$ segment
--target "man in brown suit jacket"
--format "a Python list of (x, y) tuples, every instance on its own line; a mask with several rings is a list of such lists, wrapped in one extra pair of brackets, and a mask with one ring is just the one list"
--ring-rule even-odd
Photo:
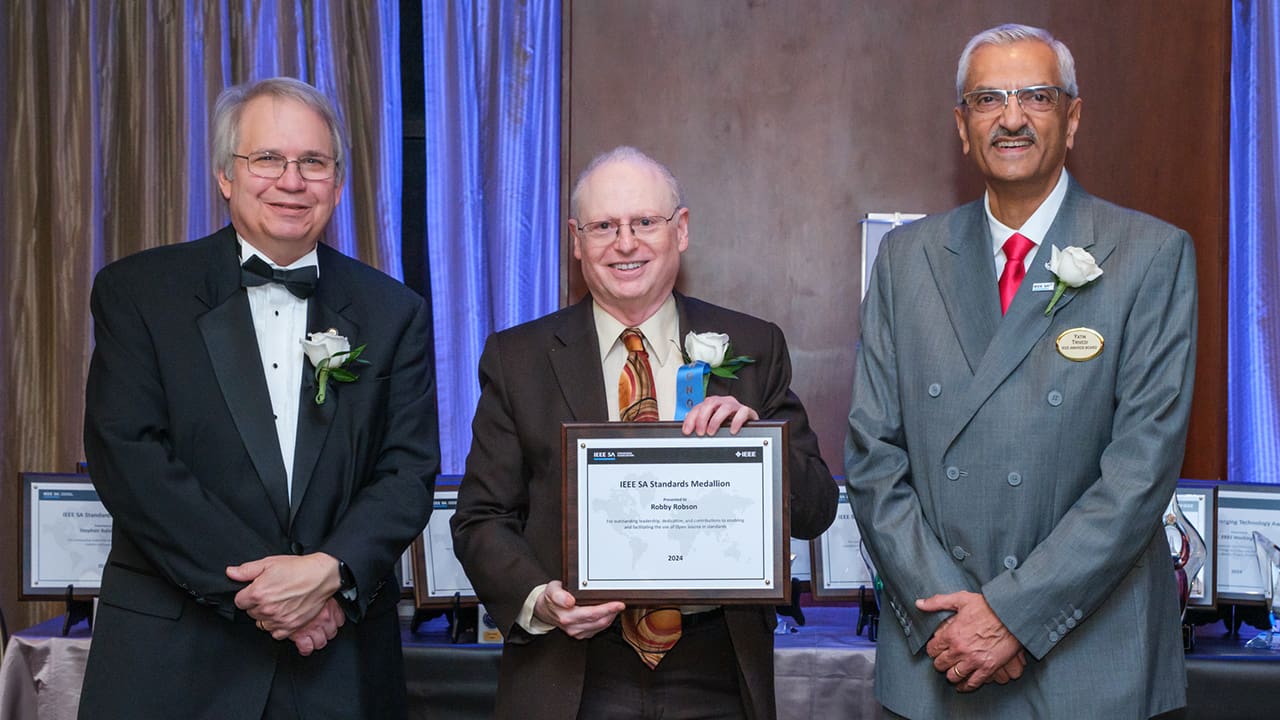
[(473, 441), (453, 523), (455, 549), (478, 594), (505, 635), (497, 704), (497, 717), (548, 718), (774, 718), (772, 630), (776, 622), (771, 606), (684, 608), (683, 636), (652, 671), (622, 639), (617, 618), (624, 605), (618, 601), (580, 607), (561, 584), (562, 552), (561, 421), (599, 422), (618, 419), (617, 378), (626, 354), (618, 335), (626, 327), (640, 328), (651, 361), (661, 420), (673, 418), (675, 375), (681, 360), (677, 345), (688, 331), (728, 333), (735, 352), (755, 358), (734, 380), (712, 377), (705, 399), (684, 419), (684, 433), (714, 434), (725, 422), (735, 434), (750, 419), (790, 420), (790, 514), (792, 535), (809, 539), (826, 530), (836, 514), (836, 489), (800, 401), (790, 390), (791, 367), (783, 334), (775, 324), (673, 293), (681, 253), (688, 247), (688, 209), (681, 205), (677, 182), (665, 168), (633, 148), (621, 147), (595, 159), (579, 179), (573, 193), (569, 226), (591, 295), (575, 305), (489, 337), (480, 362), (481, 395), (474, 420)]

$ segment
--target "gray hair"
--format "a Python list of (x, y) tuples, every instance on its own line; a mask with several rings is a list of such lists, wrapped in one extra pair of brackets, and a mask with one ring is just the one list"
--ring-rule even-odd
[(616, 162), (628, 162), (648, 165), (657, 170), (667, 184), (674, 207), (679, 207), (683, 204), (678, 182), (668, 168), (634, 147), (625, 145), (616, 147), (593, 158), (577, 178), (570, 197), (569, 217), (577, 218), (580, 195), (587, 179), (600, 166)]
[(959, 59), (956, 82), (957, 102), (961, 102), (972, 54), (980, 47), (989, 45), (1002, 46), (1028, 40), (1042, 42), (1050, 47), (1057, 56), (1060, 81), (1067, 94), (1075, 97), (1079, 97), (1074, 59), (1066, 45), (1052, 36), (1047, 30), (1019, 24), (1005, 24), (980, 32), (968, 41)]
[(212, 166), (219, 167), (228, 178), (232, 177), (234, 169), (234, 157), (239, 139), (239, 122), (244, 109), (251, 100), (264, 96), (297, 101), (317, 113), (325, 122), (329, 129), (335, 163), (335, 184), (341, 185), (345, 176), (345, 145), (340, 120), (333, 105), (325, 95), (308, 83), (289, 77), (276, 77), (224, 88), (217, 98), (213, 117)]

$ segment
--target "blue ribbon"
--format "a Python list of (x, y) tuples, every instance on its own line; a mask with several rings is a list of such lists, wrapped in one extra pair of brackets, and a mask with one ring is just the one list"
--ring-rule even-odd
[(690, 409), (702, 402), (705, 398), (704, 378), (711, 370), (710, 366), (704, 361), (696, 361), (688, 365), (683, 365), (678, 369), (676, 395), (676, 404), (674, 419), (678, 421), (685, 418)]

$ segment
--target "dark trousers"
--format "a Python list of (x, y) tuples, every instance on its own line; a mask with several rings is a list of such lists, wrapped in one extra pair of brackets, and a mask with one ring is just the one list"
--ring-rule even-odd
[(303, 717), (297, 701), (295, 690), (291, 675), (283, 666), (292, 658), (284, 658), (278, 665), (272, 682), (267, 702), (262, 715), (262, 720), (297, 720)]
[(650, 669), (623, 639), (616, 623), (590, 640), (582, 700), (578, 720), (743, 720), (745, 716), (738, 665), (722, 612), (715, 611), (690, 622), (688, 617), (681, 638), (654, 670)]

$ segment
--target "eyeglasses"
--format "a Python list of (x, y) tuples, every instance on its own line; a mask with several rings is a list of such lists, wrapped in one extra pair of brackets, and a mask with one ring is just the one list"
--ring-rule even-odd
[(578, 226), (578, 231), (588, 240), (594, 242), (606, 242), (614, 240), (618, 237), (622, 227), (627, 226), (635, 238), (648, 239), (658, 234), (678, 213), (682, 206), (677, 206), (670, 216), (665, 218), (658, 216), (647, 216), (635, 218), (625, 223), (619, 219), (609, 219), (597, 221)]
[(299, 174), (304, 180), (313, 181), (327, 180), (334, 176), (337, 164), (335, 160), (322, 156), (305, 156), (292, 160), (270, 152), (258, 152), (248, 155), (231, 154), (234, 157), (244, 159), (251, 174), (264, 179), (277, 179), (283, 176), (289, 164), (296, 164)]
[(1023, 110), (1034, 112), (1048, 112), (1056, 107), (1060, 95), (1070, 95), (1061, 87), (1044, 85), (1042, 86), (1031, 86), (1013, 90), (989, 89), (977, 90), (963, 94), (961, 103), (978, 113), (990, 113), (1002, 111), (1008, 104), (1010, 97), (1015, 97)]

